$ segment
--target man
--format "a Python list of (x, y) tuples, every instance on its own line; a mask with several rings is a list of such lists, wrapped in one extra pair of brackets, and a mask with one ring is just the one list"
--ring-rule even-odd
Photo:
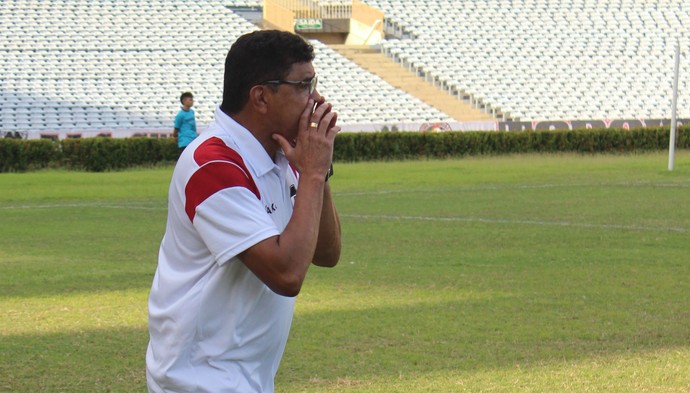
[(332, 267), (338, 263), (341, 247), (340, 222), (328, 185), (335, 137), (340, 128), (336, 124), (337, 116), (316, 89), (317, 77), (312, 64), (313, 47), (295, 34), (276, 31), (257, 31), (240, 37), (232, 46), (226, 58), (223, 101), (216, 111), (214, 122), (184, 151), (175, 168), (169, 191), (168, 221), (160, 249), (158, 266), (149, 298), (149, 323), (150, 341), (146, 356), (148, 388), (153, 392), (273, 392), (275, 375), (288, 337), (295, 300), (310, 265)]
[(173, 137), (177, 139), (180, 155), (185, 149), (198, 135), (196, 127), (195, 114), (191, 108), (194, 104), (193, 94), (190, 92), (185, 92), (180, 95), (181, 109), (176, 116), (174, 122), (174, 126)]

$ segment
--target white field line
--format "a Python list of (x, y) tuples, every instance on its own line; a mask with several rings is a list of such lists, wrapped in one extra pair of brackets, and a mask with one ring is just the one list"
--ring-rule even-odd
[[(690, 228), (678, 227), (655, 227), (630, 225), (584, 223), (561, 221), (516, 220), (507, 219), (472, 217), (444, 217), (422, 216), (377, 215), (349, 214), (341, 214), (341, 217), (360, 219), (423, 221), (470, 222), (492, 224), (529, 225), (546, 226), (554, 226), (578, 228), (591, 228), (642, 231), (690, 233)], [(649, 187), (672, 188), (683, 188), (690, 187), (690, 183), (625, 182), (616, 183), (544, 184), (504, 186), (477, 186), (430, 190), (438, 192), (464, 192), (515, 189), (535, 189), (585, 187)], [(168, 205), (158, 206), (118, 205), (110, 204), (87, 203), (77, 204), (53, 204), (31, 205), (0, 206), (0, 210), (5, 209), (44, 209), (70, 207), (80, 208), (85, 207), (142, 210), (166, 210)], [(348, 192), (336, 192), (335, 195), (342, 196), (378, 195), (405, 193), (414, 193), (416, 190), (376, 190), (378, 191)], [(418, 192), (430, 192), (427, 188)]]
[(620, 182), (616, 183), (567, 183), (539, 184), (489, 185), (469, 186), (465, 187), (461, 186), (450, 188), (429, 189), (409, 190), (411, 189), (388, 190), (357, 191), (353, 192), (335, 192), (334, 195), (345, 196), (380, 195), (406, 193), (450, 192), (464, 192), (485, 191), (508, 190), (542, 189), (565, 188), (606, 187), (639, 188), (690, 188), (690, 183), (683, 182), (671, 183), (645, 182)]
[[(519, 220), (475, 217), (446, 217), (424, 216), (386, 215), (348, 214), (340, 214), (341, 217), (348, 218), (372, 220), (392, 220), (415, 221), (460, 222), (494, 224), (526, 225), (547, 226), (554, 226), (578, 228), (611, 229), (637, 231), (673, 232), (680, 233), (690, 233), (690, 228), (676, 227), (655, 227), (631, 225), (583, 223), (560, 221)], [(89, 204), (54, 204), (32, 205), (0, 206), (1, 210), (20, 209), (40, 209), (63, 208), (97, 208), (141, 210), (166, 210), (168, 207), (139, 206), (133, 205), (112, 205), (91, 203)]]
[(510, 219), (495, 219), (475, 217), (444, 217), (422, 216), (382, 215), (340, 214), (341, 217), (370, 220), (393, 220), (416, 221), (458, 222), (494, 224), (524, 225), (547, 226), (555, 226), (577, 228), (610, 229), (635, 231), (674, 232), (681, 233), (690, 233), (690, 228), (676, 227), (654, 227), (630, 225), (582, 223), (563, 221), (512, 220)]
[[(373, 215), (347, 214), (341, 214), (341, 217), (360, 219), (423, 221), (466, 222), (493, 224), (552, 226), (579, 228), (615, 229), (620, 230), (690, 233), (690, 228), (676, 227), (654, 227), (631, 225), (582, 223), (562, 221), (517, 220), (474, 217), (443, 217), (421, 216)], [(619, 182), (617, 183), (598, 183), (536, 184), (491, 186), (493, 185), (464, 187), (430, 190), (437, 192), (466, 192), (519, 189), (539, 189), (585, 187), (623, 187), (640, 188), (644, 187), (673, 188), (690, 188), (690, 183), (629, 182)], [(353, 196), (380, 195), (417, 192), (413, 190), (378, 190), (372, 191), (334, 193), (339, 196)], [(427, 188), (418, 192), (430, 192)]]
[[(642, 187), (646, 188), (650, 187), (667, 188), (690, 188), (690, 182), (659, 183), (657, 182), (620, 182), (616, 183), (556, 183), (534, 184), (497, 185), (461, 186), (449, 188), (425, 189), (414, 190), (408, 189), (343, 192), (334, 192), (333, 194), (337, 196), (353, 196), (394, 194), (411, 193), (446, 192), (466, 192), (500, 190), (542, 189), (559, 188), (605, 187)], [(166, 209), (167, 205), (164, 207), (155, 207), (124, 205), (111, 205), (96, 203), (77, 203), (73, 204), (54, 204), (32, 205), (20, 205), (0, 206), (0, 209), (20, 209), (43, 208), (78, 207), (125, 208), (154, 210)]]
[(42, 209), (65, 208), (86, 208), (91, 207), (96, 208), (119, 209), (146, 210), (166, 210), (168, 206), (154, 207), (156, 206), (126, 205), (100, 204), (98, 203), (75, 203), (73, 204), (52, 204), (30, 205), (20, 205), (0, 206), (0, 210), (27, 209)]

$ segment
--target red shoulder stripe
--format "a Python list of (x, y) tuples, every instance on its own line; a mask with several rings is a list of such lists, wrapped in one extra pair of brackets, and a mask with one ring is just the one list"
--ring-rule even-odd
[(208, 198), (221, 190), (233, 187), (243, 187), (249, 190), (260, 200), (260, 193), (243, 160), (237, 152), (227, 146), (221, 139), (213, 137), (201, 144), (194, 153), (194, 160), (201, 166), (190, 178), (185, 188), (185, 211), (191, 221), (194, 219), (197, 207)]
[(230, 161), (238, 163), (244, 168), (245, 166), (243, 159), (236, 151), (229, 147), (218, 137), (212, 137), (202, 143), (194, 152), (194, 161), (200, 166), (212, 161)]
[(298, 173), (296, 169), (292, 164), (288, 164), (293, 173), (296, 179), (297, 177), (298, 179)]

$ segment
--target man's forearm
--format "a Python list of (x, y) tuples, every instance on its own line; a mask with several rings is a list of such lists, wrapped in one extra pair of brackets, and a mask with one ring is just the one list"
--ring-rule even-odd
[(319, 235), (324, 189), (324, 178), (300, 176), (297, 198), (291, 219), (281, 234), (262, 241), (251, 247), (241, 254), (240, 258), (250, 270), (275, 292), (284, 296), (296, 296), (299, 292), (307, 271), (313, 260)]
[(341, 230), (339, 218), (328, 183), (326, 183), (324, 187), (323, 203), (320, 221), (318, 238), (313, 261), (315, 265), (327, 267), (331, 267), (336, 265), (339, 259), (341, 251)]

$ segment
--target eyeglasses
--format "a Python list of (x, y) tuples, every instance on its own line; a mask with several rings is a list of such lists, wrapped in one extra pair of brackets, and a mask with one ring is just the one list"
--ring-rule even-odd
[(318, 81), (318, 76), (315, 74), (311, 79), (307, 80), (300, 81), (290, 80), (272, 80), (266, 81), (260, 84), (272, 84), (277, 85), (284, 84), (288, 84), (296, 86), (304, 90), (308, 90), (310, 95), (313, 93), (316, 88)]

